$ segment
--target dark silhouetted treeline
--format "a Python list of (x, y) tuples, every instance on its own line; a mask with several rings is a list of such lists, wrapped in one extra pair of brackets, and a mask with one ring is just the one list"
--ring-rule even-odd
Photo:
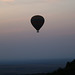
[(66, 68), (60, 68), (57, 70), (51, 73), (44, 73), (32, 74), (28, 74), (31, 75), (75, 75), (75, 59), (71, 62), (67, 62), (66, 66), (64, 67)]

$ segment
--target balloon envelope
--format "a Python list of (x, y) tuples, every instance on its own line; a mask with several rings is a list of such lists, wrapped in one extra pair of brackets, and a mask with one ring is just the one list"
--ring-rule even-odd
[(31, 22), (33, 26), (37, 31), (38, 33), (40, 29), (42, 26), (43, 26), (44, 22), (45, 21), (43, 17), (39, 15), (36, 15), (31, 18)]

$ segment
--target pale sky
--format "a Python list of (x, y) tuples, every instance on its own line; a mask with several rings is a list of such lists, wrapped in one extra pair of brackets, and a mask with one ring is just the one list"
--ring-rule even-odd
[[(75, 56), (75, 0), (0, 0), (0, 61), (22, 60), (31, 59), (44, 59), (61, 58), (74, 58)], [(36, 31), (33, 27), (30, 22), (31, 17), (35, 15), (41, 15), (45, 18), (45, 22), (43, 27), (40, 29), (40, 33), (38, 34), (37, 35)]]

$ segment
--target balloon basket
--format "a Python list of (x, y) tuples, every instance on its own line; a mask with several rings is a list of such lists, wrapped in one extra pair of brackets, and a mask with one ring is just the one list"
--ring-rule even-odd
[(37, 33), (39, 33), (39, 30), (37, 30)]

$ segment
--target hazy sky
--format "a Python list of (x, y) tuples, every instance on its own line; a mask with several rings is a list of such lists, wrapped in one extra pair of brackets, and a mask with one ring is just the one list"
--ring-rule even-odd
[[(74, 58), (75, 56), (75, 0), (0, 0), (0, 61), (22, 60), (31, 59), (44, 59), (61, 58)], [(35, 15), (41, 15), (45, 18), (45, 22), (43, 27), (41, 28), (40, 33), (36, 33), (36, 31), (32, 26), (30, 22), (31, 17)]]

